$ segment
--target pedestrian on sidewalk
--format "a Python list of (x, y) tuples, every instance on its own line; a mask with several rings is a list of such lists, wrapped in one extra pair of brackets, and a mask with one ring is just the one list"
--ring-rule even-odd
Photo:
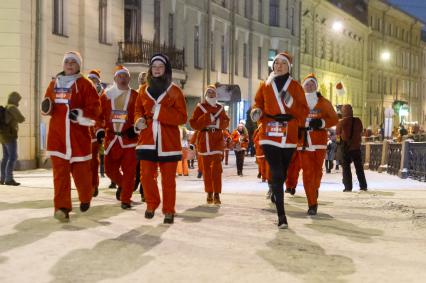
[(172, 68), (168, 57), (162, 54), (155, 54), (150, 60), (147, 82), (140, 91), (137, 100), (135, 110), (135, 129), (141, 133), (138, 142), (136, 150), (138, 159), (141, 163), (141, 181), (144, 191), (147, 208), (145, 212), (145, 218), (150, 219), (154, 217), (155, 210), (159, 207), (161, 201), (156, 176), (157, 168), (160, 167), (163, 196), (163, 212), (165, 215), (164, 224), (171, 224), (174, 222), (176, 195), (176, 175), (177, 163), (182, 157), (182, 150), (178, 125), (186, 124), (187, 118), (186, 103), (181, 89), (176, 85), (172, 83)]
[(343, 176), (344, 192), (349, 192), (353, 190), (351, 167), (351, 163), (353, 162), (356, 170), (356, 174), (359, 182), (360, 190), (367, 191), (367, 184), (362, 163), (361, 148), (361, 138), (363, 127), (361, 120), (357, 117), (353, 117), (353, 112), (351, 104), (347, 104), (342, 107), (342, 118), (337, 125), (336, 130), (336, 134), (339, 145), (342, 147), (342, 170)]
[(306, 99), (309, 109), (309, 113), (302, 131), (302, 146), (298, 148), (303, 179), (303, 183), (308, 203), (308, 209), (307, 214), (312, 216), (317, 214), (318, 204), (318, 198), (320, 185), (323, 174), (322, 169), (326, 153), (327, 137), (327, 128), (335, 126), (338, 122), (337, 114), (332, 105), (318, 90), (319, 84), (314, 74), (310, 74), (304, 79), (303, 84)]
[(187, 160), (188, 156), (188, 152), (189, 148), (188, 149), (189, 144), (188, 139), (188, 131), (184, 125), (180, 125), (179, 128), (181, 142), (182, 150), (182, 158), (179, 162), (178, 160), (177, 172), (178, 176), (188, 176), (189, 174), (189, 169)]
[(63, 71), (56, 76), (50, 83), (46, 91), (41, 107), (42, 114), (51, 116), (49, 127), (47, 143), (47, 153), (51, 159), (53, 171), (54, 187), (54, 217), (62, 222), (69, 222), (69, 213), (72, 209), (71, 192), (71, 173), (77, 189), (80, 202), (80, 209), (83, 213), (89, 209), (92, 196), (92, 179), (87, 177), (87, 173), (91, 171), (91, 139), (89, 127), (93, 126), (100, 113), (100, 104), (97, 92), (91, 81), (81, 75), (82, 58), (78, 52), (66, 52), (63, 59)]
[(237, 175), (241, 177), (243, 176), (243, 170), (245, 153), (247, 150), (249, 138), (248, 136), (248, 132), (243, 123), (240, 122), (237, 127), (232, 133), (231, 135), (231, 139), (233, 143), (233, 147), (235, 154), (236, 157)]
[(3, 112), (0, 123), (0, 141), (2, 145), (3, 152), (3, 156), (1, 164), (1, 169), (0, 184), (3, 185), (19, 186), (21, 184), (14, 180), (13, 176), (13, 172), (16, 161), (18, 157), (17, 152), (18, 124), (24, 122), (25, 118), (22, 114), (18, 108), (20, 100), (22, 99), (21, 95), (15, 91), (9, 94), (7, 104), (1, 111)]
[[(92, 183), (93, 197), (97, 197), (99, 190), (98, 191), (99, 183), (99, 166), (100, 162), (99, 157), (99, 151), (102, 141), (97, 138), (96, 133), (96, 124), (94, 127), (90, 127), (91, 138), (92, 144), (92, 156), (91, 163)], [(103, 94), (104, 90), (101, 83), (100, 74), (99, 70), (94, 69), (89, 72), (87, 77), (91, 80), (95, 87), (99, 96)], [(99, 119), (97, 119), (96, 123), (99, 123)]]
[(326, 156), (325, 162), (326, 172), (328, 174), (330, 173), (334, 166), (335, 153), (337, 145), (336, 142), (336, 137), (334, 134), (330, 134), (330, 135), (329, 139), (327, 143)]
[(199, 131), (199, 136), (197, 142), (198, 153), (201, 157), (203, 165), (203, 175), (205, 191), (207, 194), (207, 204), (221, 205), (220, 194), (222, 191), (222, 157), (224, 148), (223, 137), (223, 130), (227, 128), (229, 124), (229, 118), (226, 114), (222, 105), (217, 102), (216, 86), (212, 85), (209, 85), (204, 95), (204, 102), (197, 105), (189, 122), (192, 128)]
[[(255, 149), (256, 158), (256, 162), (258, 166), (258, 171), (262, 182), (268, 182), (269, 184), (270, 178), (270, 172), (268, 163), (266, 162), (263, 150), (259, 142), (260, 142), (260, 134), (259, 134), (262, 127), (262, 123), (258, 123), (259, 125), (256, 129), (253, 134), (253, 141)], [(269, 199), (272, 192), (268, 192), (267, 196)]]
[(224, 151), (223, 160), (225, 165), (228, 165), (229, 156), (229, 152), (232, 148), (232, 143), (231, 134), (229, 130), (229, 128), (227, 128), (223, 130), (224, 144), (225, 144)]
[(112, 181), (118, 185), (116, 193), (116, 199), (121, 201), (121, 209), (131, 209), (131, 198), (134, 188), (136, 165), (135, 149), (138, 138), (138, 134), (134, 128), (135, 103), (138, 93), (129, 86), (131, 80), (129, 70), (122, 66), (117, 66), (114, 76), (114, 83), (112, 87), (106, 89), (105, 94), (101, 96), (101, 106), (102, 110), (101, 117), (101, 123), (102, 127), (97, 129), (97, 135), (99, 139), (105, 138), (104, 144), (105, 148), (105, 170), (106, 174)]
[(200, 131), (195, 130), (189, 142), (189, 149), (194, 152), (195, 156), (197, 160), (197, 177), (199, 180), (202, 176), (203, 166), (201, 155), (198, 152), (197, 144), (200, 133)]
[(283, 229), (288, 227), (284, 206), (284, 193), (283, 186), (287, 176), (287, 171), (289, 164), (298, 142), (298, 131), (299, 121), (304, 121), (309, 112), (303, 89), (299, 83), (290, 76), (292, 57), (286, 52), (278, 54), (274, 59), (272, 64), (273, 70), (268, 78), (266, 82), (262, 82), (257, 91), (255, 98), (255, 104), (251, 113), (251, 117), (254, 122), (259, 121), (264, 125), (260, 132), (260, 143), (264, 151), (265, 156), (270, 168), (272, 181), (270, 185), (276, 205), (278, 218), (278, 228)]

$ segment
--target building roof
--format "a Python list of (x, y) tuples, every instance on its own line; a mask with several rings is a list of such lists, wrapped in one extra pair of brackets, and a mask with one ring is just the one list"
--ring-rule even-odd
[(335, 6), (349, 14), (364, 24), (368, 26), (368, 9), (367, 0), (327, 0), (331, 3), (335, 5)]

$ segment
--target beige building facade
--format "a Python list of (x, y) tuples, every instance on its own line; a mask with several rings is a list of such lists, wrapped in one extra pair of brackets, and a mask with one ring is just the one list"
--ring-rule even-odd
[(422, 109), (422, 97), (424, 93), (422, 85), (422, 58), (423, 50), (421, 44), (421, 32), (423, 25), (420, 21), (383, 1), (371, 0), (368, 3), (368, 23), (372, 30), (368, 43), (368, 89), (367, 104), (368, 122), (375, 127), (379, 126), (383, 121), (384, 109), (392, 107), (396, 110), (394, 121), (396, 125), (401, 122), (408, 124), (420, 123), (424, 118), (424, 109)]
[[(10, 91), (19, 91), (23, 97), (20, 108), (27, 120), (20, 127), (18, 142), (19, 168), (34, 168), (44, 165), (47, 132), (49, 119), (40, 115), (39, 104), (50, 81), (62, 68), (63, 53), (74, 49), (83, 55), (83, 72), (87, 73), (91, 69), (100, 69), (103, 82), (108, 84), (113, 82), (114, 67), (118, 62), (128, 67), (132, 74), (132, 87), (137, 88), (136, 78), (139, 72), (148, 70), (149, 57), (157, 50), (168, 54), (172, 62), (174, 82), (182, 87), (187, 100), (189, 114), (202, 97), (206, 84), (238, 85), (241, 91), (241, 101), (224, 102), (235, 126), (245, 116), (245, 112), (251, 104), (260, 81), (268, 76), (268, 62), (276, 52), (286, 50), (296, 55), (299, 51), (299, 30), (300, 0), (110, 0), (1, 0), (0, 5), (0, 93), (3, 105)], [(299, 57), (295, 56), (293, 75), (299, 79)]]
[[(301, 28), (301, 64), (300, 68), (302, 77), (304, 77), (310, 73), (314, 73), (317, 77), (319, 81), (321, 93), (337, 108), (341, 105), (350, 103), (353, 106), (354, 114), (362, 119), (364, 124), (366, 119), (365, 107), (367, 100), (367, 42), (369, 34), (369, 28), (364, 24), (328, 1), (320, 0), (303, 0), (302, 5)], [(338, 91), (339, 85), (343, 85), (344, 92)]]

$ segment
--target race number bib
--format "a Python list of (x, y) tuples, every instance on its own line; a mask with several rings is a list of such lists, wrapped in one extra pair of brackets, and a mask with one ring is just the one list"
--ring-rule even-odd
[(111, 119), (113, 123), (125, 123), (127, 121), (128, 111), (122, 110), (112, 110)]
[(268, 122), (266, 127), (266, 131), (265, 132), (267, 136), (274, 137), (285, 137), (287, 134), (287, 122), (280, 122), (274, 121), (272, 122)]
[(310, 124), (311, 119), (316, 119), (321, 118), (320, 113), (322, 112), (318, 109), (311, 109), (309, 113), (307, 119), (306, 117), (305, 127), (309, 127), (309, 122)]
[(54, 88), (55, 95), (55, 99), (54, 100), (56, 104), (69, 104), (71, 99), (72, 93), (72, 89), (70, 88)]

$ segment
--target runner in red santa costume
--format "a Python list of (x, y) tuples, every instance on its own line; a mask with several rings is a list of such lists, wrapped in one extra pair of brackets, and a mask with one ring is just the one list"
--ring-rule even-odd
[(221, 204), (220, 195), (222, 187), (222, 159), (224, 147), (224, 143), (223, 130), (227, 128), (229, 124), (229, 118), (226, 114), (223, 106), (217, 103), (216, 87), (213, 85), (209, 85), (205, 93), (205, 102), (197, 105), (189, 122), (190, 122), (191, 127), (199, 132), (197, 143), (197, 150), (202, 159), (203, 169), (203, 175), (205, 190), (207, 194), (207, 204)]
[(105, 138), (104, 146), (105, 150), (105, 173), (118, 187), (116, 194), (116, 198), (121, 201), (121, 209), (131, 209), (131, 197), (133, 192), (135, 175), (136, 162), (135, 149), (138, 135), (135, 131), (133, 122), (134, 122), (135, 103), (138, 93), (129, 87), (130, 79), (130, 74), (127, 68), (121, 66), (117, 66), (114, 76), (114, 82), (113, 86), (107, 89), (101, 97), (101, 104), (102, 110), (101, 119), (103, 127), (98, 129), (96, 133), (97, 137), (100, 141)]
[[(96, 127), (90, 127), (91, 138), (92, 144), (92, 158), (91, 162), (92, 184), (93, 196), (96, 197), (99, 193), (98, 189), (99, 185), (99, 149), (101, 144), (98, 141), (96, 135)], [(102, 87), (100, 76), (100, 71), (95, 69), (90, 71), (87, 77), (91, 80), (95, 87), (99, 96), (101, 96), (104, 92), (103, 85)], [(99, 120), (95, 121), (98, 122)]]
[(278, 217), (278, 228), (283, 229), (288, 227), (287, 220), (284, 208), (284, 194), (283, 186), (286, 179), (287, 170), (292, 156), (296, 149), (298, 138), (298, 127), (305, 119), (309, 112), (303, 89), (297, 81), (292, 79), (290, 75), (292, 58), (287, 52), (280, 53), (274, 58), (273, 65), (273, 70), (266, 82), (262, 82), (255, 96), (255, 103), (251, 112), (251, 117), (254, 122), (260, 121), (263, 125), (260, 131), (260, 140), (259, 142), (263, 149), (265, 157), (269, 165), (271, 176), (270, 186), (273, 193), (271, 199), (275, 201)]
[(89, 128), (95, 125), (95, 121), (100, 115), (99, 98), (95, 88), (91, 82), (80, 74), (82, 59), (78, 52), (66, 52), (63, 59), (63, 71), (52, 80), (47, 89), (41, 107), (42, 114), (51, 116), (49, 126), (47, 145), (47, 153), (51, 158), (54, 182), (54, 217), (62, 222), (69, 222), (69, 213), (72, 209), (71, 192), (71, 174), (76, 186), (80, 202), (80, 209), (83, 213), (89, 209), (92, 196), (92, 178), (87, 178), (87, 174), (91, 169), (91, 138)]
[(161, 179), (163, 195), (163, 213), (165, 214), (164, 223), (171, 224), (174, 222), (176, 195), (176, 183), (175, 178), (177, 166), (177, 162), (182, 159), (182, 151), (180, 137), (179, 126), (185, 123), (187, 119), (186, 105), (183, 93), (179, 87), (172, 82), (172, 67), (167, 56), (161, 54), (157, 54), (151, 57), (147, 79), (147, 83), (141, 87), (136, 104), (135, 113), (135, 129), (140, 132), (137, 148), (137, 157), (140, 161), (141, 173), (141, 181), (147, 206), (145, 213), (145, 218), (152, 219), (161, 201), (156, 176), (157, 168), (160, 168)]
[(314, 74), (310, 74), (303, 80), (303, 86), (305, 91), (306, 99), (310, 111), (303, 130), (302, 139), (302, 145), (298, 147), (301, 168), (303, 172), (303, 183), (308, 202), (308, 215), (316, 215), (318, 206), (318, 191), (320, 187), (320, 183), (322, 178), (322, 169), (326, 153), (327, 143), (327, 133), (326, 129), (335, 126), (338, 122), (338, 117), (331, 103), (318, 92), (318, 82)]

